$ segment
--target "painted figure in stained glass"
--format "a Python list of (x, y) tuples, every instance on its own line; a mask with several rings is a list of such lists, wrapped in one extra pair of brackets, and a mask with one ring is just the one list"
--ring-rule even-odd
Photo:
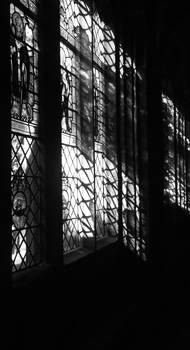
[(114, 161), (116, 156), (115, 144), (114, 133), (115, 129), (115, 125), (113, 117), (113, 115), (110, 111), (110, 114), (106, 115), (106, 136), (107, 152), (108, 158), (112, 161)]
[(62, 68), (61, 77), (61, 87), (62, 97), (61, 110), (61, 114), (63, 118), (63, 121), (65, 125), (65, 129), (63, 125), (64, 132), (65, 131), (71, 133), (72, 131), (72, 118), (69, 118), (69, 100), (71, 96), (71, 77), (68, 71), (63, 69)]
[(25, 44), (26, 28), (22, 17), (19, 12), (15, 11), (12, 15), (11, 26), (11, 49), (10, 47), (11, 55), (11, 72), (12, 94), (12, 107), (11, 114), (13, 118), (26, 121), (31, 121), (32, 117), (32, 109), (29, 103), (28, 99), (28, 95), (30, 80), (30, 61), (28, 49), (26, 43)]
[(81, 145), (87, 156), (88, 155), (91, 159), (91, 155), (93, 144), (93, 117), (92, 110), (93, 112), (92, 90), (92, 76), (91, 67), (87, 65), (84, 61), (80, 62), (80, 102), (81, 124)]
[(19, 235), (20, 230), (24, 229), (26, 223), (29, 195), (28, 187), (25, 175), (21, 167), (20, 167), (16, 173), (14, 175), (12, 182), (12, 215), (13, 227), (14, 229), (12, 235), (13, 242), (12, 247), (12, 254), (14, 254), (16, 249), (19, 245), (20, 237), (20, 233)]
[(99, 109), (100, 99), (99, 92), (96, 86), (95, 85), (94, 92), (94, 136), (96, 140), (98, 138), (99, 130), (98, 119), (99, 113)]
[(71, 198), (71, 188), (69, 184), (68, 178), (67, 178), (65, 173), (63, 170), (63, 174), (62, 189), (62, 202), (63, 208), (62, 206), (63, 214), (63, 221), (66, 221), (68, 219), (70, 210)]
[(27, 198), (29, 195), (27, 183), (26, 178), (24, 171), (25, 166), (24, 162), (23, 157), (22, 147), (24, 147), (24, 137), (20, 138), (20, 144), (15, 136), (12, 141), (12, 166), (13, 176), (11, 185), (12, 187), (12, 218), (13, 228), (12, 237), (13, 241), (12, 248), (12, 254), (14, 254), (16, 249), (19, 245), (20, 240), (20, 236), (19, 231), (24, 229), (26, 223), (27, 207), (28, 207), (27, 202)]
[(21, 229), (19, 228), (23, 228), (26, 220), (26, 216), (25, 216), (27, 208), (27, 201), (26, 194), (27, 184), (26, 179), (24, 173), (20, 167), (17, 172), (14, 176), (12, 183), (13, 200), (12, 202), (13, 218), (13, 222), (16, 228)]

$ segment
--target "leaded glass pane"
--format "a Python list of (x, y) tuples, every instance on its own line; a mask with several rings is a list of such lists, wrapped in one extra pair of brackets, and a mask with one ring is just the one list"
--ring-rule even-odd
[(105, 217), (106, 231), (108, 235), (112, 237), (117, 236), (118, 232), (118, 183), (117, 166), (107, 158), (106, 161), (105, 167), (106, 177), (105, 182), (106, 180), (106, 191), (105, 198), (106, 204)]
[(65, 160), (62, 163), (62, 194), (63, 216), (62, 214), (63, 222), (63, 231), (64, 235), (63, 237), (64, 251), (72, 250), (79, 247), (80, 243), (79, 229), (78, 208), (78, 184), (77, 161), (77, 156), (76, 151), (77, 153), (76, 147), (62, 144), (62, 160)]
[(83, 61), (79, 61), (79, 91), (80, 91), (79, 95), (79, 99), (80, 127), (80, 133), (79, 138), (81, 151), (83, 151), (89, 159), (93, 160), (93, 110), (92, 87), (92, 73), (91, 66)]
[(76, 80), (77, 79), (76, 74), (76, 59), (74, 53), (61, 43), (60, 50), (61, 74), (61, 82), (62, 104), (62, 130), (64, 133), (63, 138), (66, 133), (69, 134), (76, 135), (76, 116), (77, 104), (76, 91), (77, 87)]
[(95, 168), (95, 190), (96, 224), (96, 232), (97, 238), (101, 238), (106, 235), (105, 228), (106, 223), (105, 219), (106, 205), (106, 185), (105, 180), (106, 174), (105, 167), (105, 119), (105, 87), (104, 76), (99, 70), (94, 68), (93, 71), (93, 101), (94, 123), (94, 140)]
[[(147, 236), (147, 218), (145, 212), (145, 189), (142, 185), (146, 183), (144, 171), (145, 166), (145, 155), (147, 151), (145, 141), (140, 139), (144, 136), (137, 133), (138, 125), (139, 123), (143, 124), (143, 118), (145, 124), (145, 106), (144, 97), (145, 85), (141, 82), (142, 78), (140, 73), (137, 71), (135, 62), (121, 46), (120, 49), (120, 62), (120, 102), (121, 106), (120, 110), (121, 114), (121, 139), (122, 149), (121, 153), (122, 163), (122, 202), (123, 232), (124, 244), (134, 251), (144, 259), (146, 259), (145, 249)], [(139, 169), (139, 163), (141, 166), (141, 172)], [(139, 143), (141, 148), (139, 154)], [(138, 143), (137, 141), (137, 137), (139, 137)], [(142, 132), (142, 125), (141, 127), (141, 134)]]
[[(12, 3), (10, 6), (10, 22), (11, 32), (10, 49), (11, 71), (11, 89), (12, 87), (11, 100), (12, 136), (12, 164), (11, 177), (12, 199), (12, 257), (13, 271), (17, 271), (40, 263), (41, 259), (41, 237), (42, 215), (42, 149), (38, 134), (39, 134), (38, 89), (38, 57), (39, 53), (37, 31), (37, 27), (36, 22)], [(34, 1), (23, 1), (21, 2), (35, 13), (35, 5), (38, 3)]]
[(80, 222), (80, 229), (79, 234), (80, 232), (81, 237), (84, 237), (83, 243), (85, 244), (89, 242), (86, 240), (94, 237), (94, 217), (95, 213), (94, 202), (94, 174), (93, 163), (90, 158), (86, 157), (85, 155), (81, 153), (80, 148), (78, 151), (78, 171), (79, 175), (78, 182), (78, 206)]
[(75, 40), (75, 44), (78, 49), (82, 55), (86, 58), (89, 58), (91, 61), (92, 51), (92, 20), (91, 11), (89, 7), (85, 4), (85, 2), (80, 1), (76, 1), (75, 12), (76, 26), (75, 31), (76, 35)]
[(115, 100), (116, 96), (116, 92), (115, 81), (106, 80), (105, 83), (105, 128), (106, 158), (106, 162), (105, 166), (106, 170), (106, 229), (111, 236), (116, 235), (118, 231), (118, 185), (117, 162), (117, 157), (116, 134), (116, 102)]
[(189, 187), (188, 183), (187, 167), (189, 156), (189, 135), (188, 124), (185, 120), (184, 114), (175, 105), (173, 101), (167, 96), (163, 94), (162, 97), (162, 109), (164, 125), (165, 136), (165, 140), (164, 144), (165, 146), (164, 173), (164, 186), (165, 202), (175, 204), (185, 209), (189, 209), (188, 189)]
[(29, 133), (34, 133), (38, 123), (38, 53), (37, 30), (35, 22), (28, 17), (20, 10), (12, 4), (10, 6), (10, 15), (11, 37), (10, 45), (11, 61), (11, 80), (12, 84), (11, 107), (11, 114), (13, 125), (16, 129), (18, 125), (15, 121), (17, 120), (21, 122), (18, 128), (22, 125), (22, 130)]
[(105, 25), (104, 24), (101, 20), (98, 13), (95, 13), (93, 17), (93, 44), (94, 60), (99, 64), (97, 65), (101, 66), (101, 63), (105, 64), (104, 55), (104, 35), (105, 37), (104, 29)]
[(20, 0), (20, 3), (27, 7), (27, 8), (36, 14), (37, 13), (37, 9), (38, 3), (39, 0)]
[(172, 101), (164, 96), (163, 97), (163, 116), (166, 127), (167, 138), (168, 138), (166, 145), (167, 149), (168, 157), (165, 162), (165, 169), (166, 173), (165, 178), (165, 189), (166, 195), (171, 202), (175, 203), (176, 199), (175, 186), (175, 167), (174, 146), (174, 105)]
[(105, 221), (106, 203), (106, 191), (105, 174), (106, 176), (105, 169), (105, 158), (102, 152), (96, 152), (95, 155), (95, 184), (96, 194), (95, 198), (96, 202), (96, 228), (97, 238), (100, 238), (105, 236), (106, 234), (105, 229), (106, 219)]
[[(60, 21), (61, 41), (60, 45), (62, 101), (62, 149), (63, 187), (68, 189), (63, 191), (63, 202), (65, 202), (66, 192), (71, 192), (73, 198), (66, 215), (63, 214), (64, 225), (63, 230), (65, 252), (81, 247), (93, 248), (95, 235), (98, 240), (106, 235), (117, 236), (118, 215), (117, 164), (116, 160), (115, 107), (116, 92), (115, 87), (115, 56), (114, 36), (112, 31), (102, 22), (97, 14), (93, 13), (84, 1), (70, 1), (62, 0), (60, 6)], [(70, 227), (67, 226), (70, 221)], [(109, 114), (110, 119), (108, 124)]]
[(60, 2), (60, 24), (61, 36), (65, 38), (67, 41), (73, 42), (75, 35), (75, 26), (76, 28), (75, 19), (75, 5), (76, 7), (75, 1), (71, 0), (63, 0), (61, 1)]
[(115, 74), (116, 69), (115, 66), (115, 42), (113, 30), (112, 32), (109, 27), (105, 26), (104, 29), (103, 48), (103, 53), (104, 61), (105, 65), (109, 67), (110, 71), (110, 74), (112, 70)]

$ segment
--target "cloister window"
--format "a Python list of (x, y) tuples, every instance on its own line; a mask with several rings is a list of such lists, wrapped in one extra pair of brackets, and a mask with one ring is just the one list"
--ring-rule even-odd
[(185, 117), (185, 113), (181, 111), (169, 97), (162, 93), (162, 106), (165, 136), (165, 147), (164, 170), (164, 189), (165, 201), (175, 204), (180, 207), (186, 210), (190, 211), (190, 200), (189, 196), (190, 184), (188, 166), (190, 158), (190, 126), (188, 121)]
[[(139, 125), (144, 123), (145, 111), (145, 91), (144, 76), (137, 68), (132, 49), (128, 53), (115, 37), (114, 28), (105, 23), (98, 12), (93, 1), (89, 3), (81, 0), (60, 0), (59, 18), (53, 18), (60, 24), (60, 46), (60, 78), (55, 95), (61, 97), (53, 99), (51, 116), (43, 105), (46, 101), (46, 95), (50, 96), (50, 92), (45, 91), (39, 96), (39, 92), (44, 89), (49, 66), (52, 61), (56, 64), (58, 57), (52, 60), (44, 54), (40, 55), (38, 28), (40, 29), (42, 45), (48, 46), (48, 35), (43, 27), (43, 23), (39, 25), (39, 0), (12, 0), (10, 7), (10, 34), (11, 96), (12, 167), (11, 172), (12, 207), (12, 268), (14, 272), (28, 268), (46, 261), (50, 244), (44, 244), (45, 240), (53, 242), (53, 232), (45, 233), (45, 224), (49, 208), (45, 207), (45, 200), (51, 200), (48, 172), (43, 171), (48, 168), (47, 145), (51, 118), (58, 118), (58, 111), (53, 115), (56, 103), (60, 102), (61, 122), (56, 132), (61, 132), (61, 141), (57, 140), (54, 132), (53, 138), (57, 154), (61, 148), (61, 180), (62, 186), (56, 199), (62, 191), (62, 223), (59, 219), (58, 229), (62, 224), (62, 240), (55, 244), (55, 250), (62, 246), (65, 253), (70, 253), (80, 248), (93, 251), (105, 244), (113, 243), (123, 239), (124, 244), (145, 259), (147, 227), (145, 201), (145, 190), (142, 186), (144, 179), (140, 167), (139, 158), (143, 158), (142, 151), (145, 147), (141, 147)], [(121, 121), (121, 150), (118, 145), (118, 126)], [(55, 152), (54, 145), (48, 148), (52, 156)], [(121, 151), (121, 172), (118, 161)], [(61, 215), (60, 205), (55, 207)], [(119, 44), (119, 61), (116, 55)], [(122, 225), (122, 237), (118, 236)], [(48, 82), (53, 81), (51, 73)], [(119, 205), (122, 196), (122, 207)], [(46, 46), (44, 52), (49, 52)], [(121, 101), (118, 105), (118, 95)], [(42, 133), (42, 123), (45, 127)], [(56, 256), (56, 250), (51, 254)], [(42, 13), (44, 4), (40, 8)], [(51, 85), (51, 92), (55, 89)], [(43, 63), (46, 68), (42, 69)]]
[(106, 236), (116, 237), (118, 229), (118, 209), (116, 135), (116, 94), (115, 71), (115, 39), (112, 30), (103, 23), (95, 9), (88, 7), (85, 2), (64, 0), (60, 2), (60, 17), (61, 39), (60, 47), (61, 67), (62, 107), (62, 173), (63, 223), (64, 251), (67, 252), (77, 248), (87, 246), (92, 248), (95, 243), (91, 243), (94, 239), (98, 240)]
[[(118, 184), (117, 141), (116, 132), (119, 112), (116, 105), (116, 56), (115, 37), (113, 32), (101, 19), (94, 6), (90, 7), (84, 1), (62, 0), (60, 4), (60, 19), (61, 41), (60, 45), (61, 67), (62, 107), (62, 168), (63, 212), (63, 229), (64, 251), (68, 252), (80, 247), (89, 246), (93, 247), (100, 238), (107, 237), (117, 238), (119, 213), (118, 212)], [(142, 79), (136, 68), (135, 61), (120, 47), (120, 71), (121, 105), (122, 122), (124, 127), (122, 148), (123, 159), (122, 163), (123, 213), (123, 232), (124, 242), (132, 249), (145, 258), (145, 231), (143, 227), (145, 218), (138, 174), (137, 115), (137, 86), (144, 90), (144, 85), (136, 81)]]
[(11, 33), (10, 44), (11, 78), (11, 88), (12, 156), (11, 182), (12, 194), (12, 267), (13, 271), (18, 271), (37, 264), (41, 261), (41, 239), (42, 217), (42, 173), (41, 150), (41, 143), (39, 135), (39, 116), (38, 93), (38, 62), (39, 50), (38, 39), (37, 16), (37, 0), (20, 0), (15, 4), (13, 0), (10, 5), (10, 29)]
[(147, 178), (143, 169), (146, 167), (145, 161), (147, 156), (146, 133), (146, 101), (144, 93), (145, 89), (145, 79), (144, 74), (139, 72), (136, 66), (133, 48), (131, 58), (128, 53), (120, 45), (120, 50), (119, 54), (120, 58), (120, 96), (121, 103), (122, 151), (122, 202), (123, 232), (124, 244), (134, 251), (144, 259), (146, 259), (146, 244), (148, 231), (147, 228), (147, 222), (146, 191), (145, 189)]

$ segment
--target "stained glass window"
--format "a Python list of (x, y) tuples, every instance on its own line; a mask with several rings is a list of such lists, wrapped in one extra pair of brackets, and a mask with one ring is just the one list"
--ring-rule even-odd
[(145, 252), (147, 229), (144, 228), (146, 220), (144, 201), (144, 192), (142, 188), (142, 183), (145, 184), (145, 178), (140, 179), (140, 175), (143, 176), (143, 168), (139, 168), (144, 155), (142, 153), (145, 148), (144, 140), (139, 148), (141, 138), (142, 140), (142, 133), (138, 133), (139, 124), (143, 123), (142, 118), (144, 119), (144, 123), (146, 122), (144, 112), (144, 99), (141, 92), (145, 90), (145, 87), (142, 83), (142, 78), (139, 72), (137, 71), (135, 62), (121, 46), (120, 49), (120, 92), (121, 114), (121, 137), (122, 151), (121, 155), (122, 161), (122, 208), (124, 244), (134, 251), (144, 259), (146, 259), (146, 254)]
[(190, 157), (190, 135), (189, 122), (185, 118), (185, 113), (181, 111), (169, 97), (162, 93), (162, 110), (163, 114), (165, 142), (164, 177), (164, 187), (165, 203), (172, 203), (186, 210), (189, 210), (189, 188), (190, 184), (189, 182), (188, 165)]
[[(93, 42), (94, 66), (97, 65), (97, 69), (94, 68), (94, 88), (95, 122), (98, 121), (98, 138), (95, 139), (95, 155), (97, 159), (96, 163), (97, 169), (95, 172), (96, 178), (97, 197), (104, 198), (101, 205), (102, 209), (101, 210), (97, 201), (96, 213), (104, 212), (104, 217), (103, 219), (105, 232), (104, 235), (115, 237), (118, 231), (118, 185), (117, 162), (116, 137), (116, 87), (115, 64), (115, 39), (113, 31), (101, 21), (99, 14), (95, 11), (93, 15)], [(100, 178), (103, 185), (99, 191), (98, 180), (100, 183)], [(98, 165), (102, 163), (100, 169), (102, 168), (102, 175), (98, 169)]]
[[(11, 177), (12, 199), (12, 263), (13, 271), (18, 271), (37, 264), (41, 261), (41, 253), (42, 199), (42, 180), (41, 143), (39, 135), (38, 88), (38, 58), (39, 54), (38, 35), (38, 30), (36, 22), (34, 19), (34, 13), (37, 14), (37, 1), (32, 0), (24, 1), (19, 1), (22, 6), (16, 5), (12, 2), (10, 5), (10, 27), (11, 31), (10, 50), (11, 72), (11, 109), (12, 131), (12, 164)], [(25, 10), (25, 6), (28, 10), (26, 15)]]
[[(91, 8), (83, 1), (62, 0), (60, 6), (60, 20), (61, 42), (60, 46), (61, 58), (61, 64), (62, 104), (65, 108), (62, 117), (62, 145), (63, 153), (62, 157), (63, 187), (63, 204), (66, 198), (72, 197), (72, 201), (68, 200), (67, 204), (63, 205), (68, 215), (63, 214), (63, 226), (64, 248), (65, 252), (81, 247), (90, 242), (93, 249), (94, 237), (97, 241), (105, 237), (117, 238), (119, 228), (118, 223), (119, 217), (118, 208), (119, 204), (118, 197), (118, 167), (117, 140), (116, 79), (116, 58), (115, 37), (111, 28), (103, 22), (95, 8), (94, 3)], [(137, 112), (144, 118), (142, 110), (144, 98), (141, 93), (137, 96), (137, 86), (139, 85), (141, 91), (145, 91), (145, 86), (139, 83), (142, 78), (136, 67), (135, 61), (120, 47), (120, 73), (122, 140), (122, 159), (123, 221), (124, 243), (134, 250), (145, 259), (145, 229), (143, 228), (145, 215), (144, 208), (144, 195), (140, 188), (137, 135)]]
[(38, 0), (20, 0), (18, 1), (31, 11), (36, 14), (37, 12)]
[(114, 35), (112, 31), (101, 22), (97, 13), (87, 6), (86, 2), (65, 0), (60, 2), (60, 19), (61, 41), (60, 46), (61, 68), (62, 103), (62, 171), (63, 201), (63, 229), (64, 251), (67, 252), (80, 247), (94, 247), (94, 238), (99, 239), (106, 236), (113, 236), (117, 235), (118, 206), (116, 150), (115, 130), (114, 126), (115, 120), (115, 100), (116, 96), (115, 85), (115, 60)]

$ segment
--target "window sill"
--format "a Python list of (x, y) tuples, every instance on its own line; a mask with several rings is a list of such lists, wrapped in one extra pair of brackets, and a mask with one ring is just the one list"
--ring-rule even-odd
[[(52, 265), (45, 263), (20, 271), (12, 273), (12, 286), (14, 289), (21, 288), (25, 288), (29, 287), (37, 282), (36, 285), (37, 285), (39, 281), (49, 275), (50, 276), (54, 274), (54, 269)], [(69, 252), (64, 255), (64, 265), (69, 265), (75, 262), (88, 256), (92, 256), (95, 252), (94, 247), (94, 239), (90, 239), (85, 241), (84, 246), (73, 251)], [(97, 252), (106, 247), (114, 245), (118, 242), (118, 237), (105, 237), (97, 240), (96, 245)]]
[[(95, 253), (94, 248), (95, 242), (94, 244), (94, 239), (86, 239), (84, 242), (84, 247), (76, 249), (76, 250), (69, 252), (65, 253), (64, 258), (64, 264), (67, 265), (68, 265), (88, 256), (94, 253)], [(96, 246), (97, 251), (98, 251), (112, 244), (114, 244), (119, 241), (117, 237), (106, 237), (104, 238), (97, 239)]]
[(16, 272), (15, 271), (12, 275), (12, 287), (15, 288), (23, 288), (30, 286), (31, 284), (47, 274), (51, 272), (52, 268), (51, 265), (50, 265), (43, 263), (42, 264), (23, 270)]
[(118, 242), (118, 238), (117, 236), (115, 237), (108, 237), (102, 238), (97, 240), (97, 250), (99, 250), (109, 245), (114, 244), (117, 242)]
[(93, 249), (83, 248), (79, 248), (73, 251), (69, 252), (68, 252), (64, 254), (64, 264), (67, 265), (68, 265), (78, 260), (94, 253), (94, 251)]

